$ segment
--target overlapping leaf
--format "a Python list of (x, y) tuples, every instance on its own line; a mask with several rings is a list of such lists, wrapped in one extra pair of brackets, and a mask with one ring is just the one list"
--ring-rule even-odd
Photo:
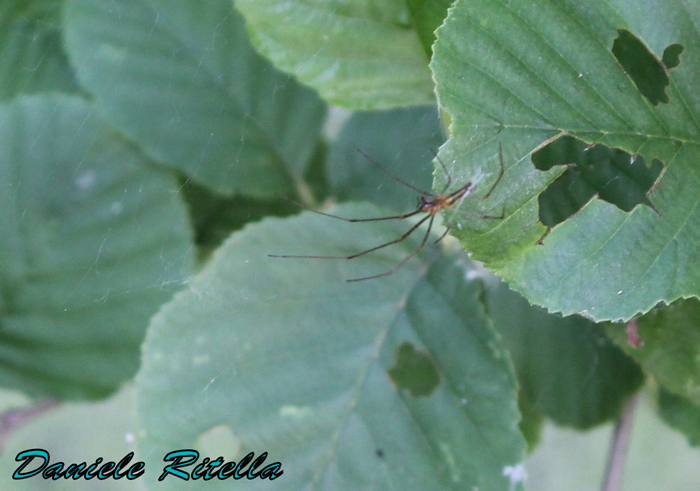
[[(438, 86), (439, 100), (452, 119), (451, 138), (441, 155), (461, 183), (481, 179), (483, 190), (496, 180), (500, 142), (507, 172), (488, 203), (466, 202), (452, 218), (465, 247), (504, 277), (532, 301), (565, 314), (577, 312), (594, 319), (627, 319), (661, 302), (700, 294), (699, 248), (700, 230), (700, 172), (696, 163), (700, 157), (700, 96), (693, 83), (700, 75), (700, 9), (697, 2), (659, 1), (643, 4), (624, 1), (538, 1), (458, 0), (437, 36), (432, 66)], [(555, 227), (541, 245), (537, 244), (546, 229), (538, 222), (537, 197), (560, 171), (539, 172), (531, 165), (529, 154), (548, 140), (566, 132), (589, 143), (598, 142), (644, 156), (649, 163), (658, 158), (666, 167), (649, 197), (660, 213), (641, 205), (628, 213), (594, 198), (578, 214)], [(638, 88), (613, 53), (612, 47), (622, 28), (645, 43), (658, 61), (667, 47), (678, 43), (685, 47), (678, 66), (666, 69), (671, 84), (665, 89), (669, 102), (655, 105)], [(505, 207), (505, 220), (484, 222), (478, 216)]]
[[(202, 436), (224, 427), (239, 441), (241, 453), (269, 451), (269, 460), (282, 462), (284, 475), (274, 482), (236, 482), (241, 489), (327, 489), (332, 491), (371, 489), (434, 490), (451, 489), (512, 490), (521, 488), (523, 443), (517, 427), (515, 383), (509, 361), (481, 309), (479, 282), (465, 280), (465, 270), (446, 258), (433, 263), (428, 252), (382, 280), (347, 284), (346, 279), (386, 271), (416, 247), (417, 239), (350, 261), (269, 258), (266, 253), (309, 254), (344, 254), (356, 252), (398, 236), (407, 224), (351, 224), (308, 213), (292, 219), (269, 219), (238, 232), (224, 244), (186, 292), (182, 292), (154, 318), (144, 350), (144, 364), (137, 379), (140, 393), (139, 409), (146, 434), (139, 445), (144, 455), (158, 455), (170, 449), (200, 445)], [(377, 216), (383, 212), (374, 206), (345, 205), (332, 211), (345, 216)], [(230, 489), (231, 483), (209, 481), (201, 489)], [(227, 461), (241, 457), (228, 454)]]
[(177, 184), (171, 177), (148, 167), (150, 163), (109, 128), (81, 98), (64, 96), (30, 96), (0, 107), (0, 135), (5, 144), (0, 147), (0, 354), (0, 383), (34, 394), (47, 394), (64, 397), (100, 397), (110, 392), (135, 373), (139, 362), (139, 350), (149, 318), (187, 277), (191, 262), (191, 239), (185, 211), (176, 194)]
[(60, 26), (62, 2), (50, 0), (8, 0), (0, 3), (0, 88), (0, 99), (8, 99), (20, 94), (28, 94), (53, 91), (77, 92), (78, 88), (74, 80), (75, 76), (62, 47)]
[(449, 1), (429, 2), (394, 0), (378, 2), (331, 0), (316, 2), (277, 0), (236, 0), (236, 6), (245, 15), (253, 42), (260, 51), (282, 69), (297, 76), (303, 82), (317, 89), (326, 100), (334, 104), (355, 109), (378, 109), (410, 105), (434, 102), (433, 83), (427, 66), (432, 42), (432, 32), (444, 17)]
[(97, 0), (67, 0), (65, 18), (67, 50), (82, 82), (95, 96), (97, 105), (110, 122), (138, 143), (159, 162), (177, 166), (191, 177), (225, 194), (240, 193), (252, 196), (268, 196), (273, 192), (291, 195), (304, 191), (303, 174), (316, 145), (325, 110), (322, 102), (313, 91), (300, 85), (292, 77), (280, 73), (253, 51), (242, 19), (228, 0), (137, 0), (113, 4)]

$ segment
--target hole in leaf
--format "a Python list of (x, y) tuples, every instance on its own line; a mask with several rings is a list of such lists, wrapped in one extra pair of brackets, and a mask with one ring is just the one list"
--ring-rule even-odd
[(626, 152), (599, 144), (589, 147), (586, 143), (567, 135), (556, 140), (532, 155), (532, 161), (537, 169), (545, 171), (550, 169), (555, 165), (569, 165), (568, 169), (539, 196), (540, 221), (546, 226), (551, 227), (562, 222), (576, 213), (595, 195), (629, 213), (640, 203), (655, 209), (647, 195), (655, 183), (663, 168), (663, 164), (655, 159), (649, 167), (642, 156), (633, 156)]
[(656, 105), (660, 102), (668, 103), (669, 99), (665, 91), (670, 82), (667, 71), (680, 63), (680, 55), (685, 48), (679, 44), (671, 44), (664, 51), (663, 60), (659, 60), (640, 39), (627, 30), (619, 29), (618, 36), (613, 43), (612, 52), (627, 74), (635, 84), (642, 95), (648, 99), (652, 105)]
[(389, 377), (396, 386), (400, 388), (409, 390), (413, 397), (425, 397), (430, 395), (439, 384), (439, 375), (435, 363), (427, 353), (416, 351), (414, 347), (411, 343), (405, 342), (398, 347), (396, 354), (396, 358), (394, 366), (388, 370)]
[(662, 57), (662, 61), (666, 68), (669, 69), (674, 68), (680, 64), (680, 54), (684, 51), (684, 47), (679, 44), (671, 44), (665, 49)]

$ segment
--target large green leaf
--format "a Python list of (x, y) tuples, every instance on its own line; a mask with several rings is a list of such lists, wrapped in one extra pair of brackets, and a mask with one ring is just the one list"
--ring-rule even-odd
[(358, 0), (318, 0), (313, 2), (294, 0), (236, 0), (236, 6), (245, 15), (253, 42), (260, 51), (282, 69), (296, 75), (303, 82), (317, 89), (323, 98), (334, 104), (355, 109), (378, 109), (434, 102), (433, 84), (428, 67), (429, 47), (421, 43), (431, 43), (432, 32), (444, 16), (449, 3), (441, 0), (427, 8), (415, 1), (393, 0), (374, 1)]
[(52, 91), (77, 92), (78, 88), (75, 82), (75, 76), (62, 47), (61, 30), (61, 12), (62, 2), (55, 0), (6, 0), (0, 4), (0, 99), (8, 99), (20, 94), (27, 94)]
[(521, 406), (526, 405), (560, 425), (570, 426), (580, 429), (586, 429), (618, 417), (625, 402), (642, 384), (644, 377), (637, 364), (606, 336), (603, 327), (579, 316), (561, 317), (529, 304), (527, 300), (501, 282), (495, 284), (487, 280), (488, 313), (512, 355), (521, 390)]
[[(477, 194), (483, 194), (497, 178), (499, 143), (503, 150), (506, 174), (488, 201), (467, 200), (452, 217), (463, 245), (505, 278), (532, 301), (556, 312), (579, 313), (597, 320), (628, 319), (660, 302), (700, 294), (698, 234), (700, 219), (697, 203), (700, 196), (699, 139), (700, 94), (695, 87), (700, 65), (700, 9), (697, 2), (656, 1), (641, 3), (627, 0), (539, 1), (458, 0), (437, 35), (432, 65), (441, 104), (451, 117), (451, 138), (440, 155), (457, 178), (455, 188), (469, 180), (478, 180)], [(555, 227), (539, 246), (545, 227), (538, 222), (537, 197), (562, 169), (540, 172), (530, 163), (530, 153), (565, 132), (590, 143), (598, 142), (643, 156), (649, 165), (657, 158), (666, 166), (649, 197), (659, 213), (648, 206), (638, 206), (628, 213), (598, 199), (592, 199), (578, 214)], [(652, 51), (630, 62), (624, 49), (612, 49), (631, 36), (642, 40), (635, 49)], [(664, 88), (662, 79), (651, 98), (635, 62), (671, 84)], [(478, 219), (485, 210), (503, 210), (507, 218), (499, 221)], [(670, 64), (664, 68), (659, 61), (662, 56)], [(678, 60), (678, 45), (686, 48)]]
[(0, 148), (0, 356), (0, 383), (34, 394), (49, 394), (65, 397), (97, 397), (110, 392), (135, 372), (139, 361), (139, 348), (150, 316), (188, 276), (191, 260), (191, 239), (185, 211), (176, 193), (178, 184), (170, 177), (149, 167), (149, 161), (115, 134), (81, 98), (64, 96), (30, 96), (0, 107), (0, 133), (3, 144)]
[(277, 71), (253, 51), (242, 19), (228, 0), (135, 0), (106, 3), (100, 0), (67, 0), (65, 16), (67, 48), (81, 81), (95, 96), (99, 109), (114, 125), (140, 144), (157, 161), (178, 166), (190, 177), (226, 194), (239, 193), (260, 197), (276, 192), (290, 195), (306, 191), (302, 177), (315, 148), (325, 111), (323, 103), (313, 91), (300, 85), (292, 78)]
[[(450, 259), (432, 260), (424, 253), (391, 275), (378, 280), (348, 283), (346, 279), (388, 270), (417, 246), (417, 238), (353, 261), (269, 258), (265, 253), (343, 254), (359, 251), (400, 235), (408, 225), (385, 222), (352, 224), (306, 212), (296, 218), (270, 219), (247, 227), (229, 238), (194, 281), (154, 318), (144, 348), (143, 366), (138, 377), (140, 418), (145, 435), (139, 444), (143, 455), (162, 455), (171, 449), (194, 446), (205, 452), (212, 433), (229, 434), (240, 442), (240, 455), (211, 448), (205, 456), (236, 461), (249, 452), (269, 452), (268, 462), (281, 461), (285, 474), (275, 481), (236, 482), (240, 489), (326, 489), (335, 491), (368, 489), (434, 490), (453, 489), (508, 490), (521, 489), (523, 440), (519, 433), (515, 383), (508, 355), (502, 350), (479, 301), (480, 282), (465, 280), (465, 270)], [(383, 212), (374, 206), (346, 205), (332, 211), (345, 216), (378, 216)], [(201, 484), (201, 489), (230, 489), (232, 484), (211, 481)], [(197, 489), (197, 483), (187, 483), (188, 489)]]

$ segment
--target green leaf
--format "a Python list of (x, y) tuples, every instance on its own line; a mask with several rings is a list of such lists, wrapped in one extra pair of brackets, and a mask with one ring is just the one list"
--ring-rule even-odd
[[(372, 489), (433, 490), (451, 489), (518, 490), (524, 442), (517, 428), (518, 415), (512, 367), (480, 305), (480, 282), (465, 280), (465, 270), (448, 257), (431, 262), (429, 254), (422, 254), (391, 275), (378, 280), (349, 283), (345, 279), (388, 270), (417, 246), (417, 239), (350, 261), (269, 258), (266, 253), (344, 254), (359, 251), (400, 235), (407, 225), (388, 222), (349, 223), (306, 212), (295, 218), (265, 220), (236, 233), (220, 248), (199, 276), (154, 318), (144, 348), (143, 366), (138, 377), (140, 418), (146, 435), (140, 442), (141, 453), (159, 455), (168, 450), (200, 445), (202, 436), (225, 427), (241, 444), (241, 455), (225, 455), (226, 460), (236, 460), (250, 451), (269, 451), (269, 460), (282, 462), (284, 473), (276, 489)], [(345, 205), (331, 211), (343, 216), (380, 216), (383, 210), (367, 205)], [(230, 484), (211, 481), (206, 489), (230, 489)], [(253, 489), (254, 483), (237, 482), (241, 489)]]
[(676, 429), (685, 435), (690, 445), (696, 447), (700, 447), (700, 407), (687, 399), (676, 395), (660, 387), (658, 396), (659, 414), (670, 426)]
[[(506, 173), (488, 201), (468, 200), (451, 217), (463, 246), (496, 271), (533, 302), (564, 314), (579, 313), (596, 320), (628, 319), (660, 302), (700, 295), (697, 238), (700, 216), (696, 203), (700, 199), (699, 138), (700, 93), (695, 89), (698, 76), (698, 10), (677, 1), (651, 1), (641, 10), (636, 2), (617, 0), (507, 2), (492, 0), (458, 0), (437, 35), (432, 65), (441, 105), (451, 119), (451, 139), (440, 152), (456, 180), (453, 188), (470, 181), (479, 181), (477, 194), (484, 194), (499, 174), (499, 144), (503, 151)], [(539, 246), (545, 227), (538, 221), (537, 198), (563, 169), (540, 172), (531, 165), (529, 154), (564, 133), (590, 143), (600, 143), (643, 156), (648, 164), (657, 159), (666, 167), (648, 197), (659, 213), (647, 206), (638, 206), (628, 213), (598, 199), (591, 199), (575, 216), (556, 226)], [(680, 64), (665, 71), (670, 83), (664, 90), (669, 102), (653, 105), (634, 83), (640, 72), (627, 73), (612, 48), (621, 28), (633, 33), (650, 52), (645, 62), (658, 65), (667, 48), (673, 52), (665, 57)], [(486, 211), (506, 208), (504, 221), (478, 219)], [(685, 47), (679, 58), (676, 43)]]
[(371, 163), (368, 157), (387, 171), (415, 188), (429, 191), (431, 186), (430, 171), (434, 153), (444, 141), (440, 120), (435, 106), (422, 106), (378, 112), (358, 112), (353, 114), (345, 124), (331, 147), (328, 164), (329, 181), (339, 200), (369, 201), (384, 207), (389, 207), (398, 212), (403, 212), (416, 209), (417, 192), (398, 182)]
[(496, 329), (503, 337), (504, 344), (512, 355), (521, 390), (521, 404), (532, 405), (532, 410), (544, 415), (559, 425), (570, 426), (579, 429), (587, 429), (618, 417), (627, 398), (637, 391), (645, 378), (638, 365), (618, 348), (605, 334), (603, 327), (579, 316), (561, 317), (529, 304), (527, 300), (500, 281), (495, 285), (487, 280), (486, 296), (488, 311)]
[(545, 421), (544, 415), (537, 409), (529, 398), (525, 397), (522, 391), (520, 391), (518, 401), (521, 418), (519, 428), (527, 444), (527, 453), (531, 453), (539, 444), (541, 439)]
[(367, 2), (363, 0), (326, 0), (310, 2), (295, 0), (236, 0), (236, 6), (245, 16), (252, 39), (257, 48), (279, 68), (293, 74), (303, 82), (315, 88), (325, 100), (333, 104), (354, 109), (379, 109), (434, 102), (433, 84), (427, 64), (429, 53), (421, 41), (430, 42), (427, 30), (438, 26), (437, 17), (444, 17), (446, 2), (441, 0), (439, 6), (424, 10), (415, 2), (408, 3), (402, 0), (390, 0), (379, 2)]
[(668, 307), (656, 309), (636, 320), (638, 335), (644, 344), (635, 348), (627, 342), (627, 333), (624, 324), (609, 324), (606, 328), (608, 334), (631, 356), (638, 361), (645, 371), (654, 376), (658, 383), (673, 393), (689, 398), (696, 404), (700, 405), (700, 301), (694, 298), (676, 302)]
[(6, 0), (0, 4), (0, 100), (10, 99), (20, 94), (55, 91), (78, 93), (79, 88), (75, 82), (75, 76), (62, 48), (61, 31), (61, 10), (62, 2), (54, 0)]
[(157, 161), (177, 166), (190, 177), (224, 194), (238, 193), (258, 197), (268, 196), (274, 192), (289, 195), (304, 192), (303, 174), (314, 151), (325, 112), (323, 103), (314, 92), (275, 70), (252, 50), (242, 19), (228, 0), (135, 0), (114, 5), (98, 0), (67, 0), (65, 17), (67, 48), (82, 83), (95, 95), (96, 104), (109, 121), (139, 144)]
[(49, 394), (66, 398), (104, 396), (134, 374), (139, 364), (139, 350), (149, 318), (187, 277), (191, 262), (191, 239), (185, 211), (177, 195), (177, 184), (172, 178), (148, 167), (150, 162), (115, 134), (81, 98), (66, 96), (30, 96), (0, 107), (0, 134), (5, 144), (0, 147), (0, 306), (0, 383), (34, 395)]

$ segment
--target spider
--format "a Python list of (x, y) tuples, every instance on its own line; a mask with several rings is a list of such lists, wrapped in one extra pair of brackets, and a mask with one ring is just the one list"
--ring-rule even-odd
[[(349, 222), (367, 222), (405, 219), (423, 213), (427, 213), (405, 233), (397, 239), (377, 246), (358, 253), (346, 256), (290, 255), (280, 255), (268, 254), (269, 257), (282, 258), (327, 259), (350, 260), (403, 241), (428, 220), (428, 228), (419, 246), (410, 254), (389, 271), (377, 275), (345, 280), (349, 282), (355, 282), (369, 280), (391, 275), (422, 250), (425, 246), (431, 231), (436, 214), (443, 210), (451, 207), (471, 194), (476, 188), (476, 184), (471, 182), (450, 193), (444, 194), (452, 183), (452, 179), (444, 163), (436, 156), (447, 177), (447, 183), (440, 193), (436, 194), (419, 189), (399, 178), (385, 169), (359, 149), (357, 151), (382, 171), (398, 182), (419, 193), (417, 208), (411, 212), (393, 216), (357, 219), (346, 218), (316, 210), (285, 196), (280, 196), (301, 207), (317, 214)], [(476, 199), (488, 199), (505, 173), (501, 146), (499, 142), (500, 171), (496, 180), (488, 192)], [(480, 216), (485, 219), (503, 219), (505, 215), (505, 208), (500, 216)], [(444, 233), (434, 243), (440, 242), (451, 229), (447, 227)]]

